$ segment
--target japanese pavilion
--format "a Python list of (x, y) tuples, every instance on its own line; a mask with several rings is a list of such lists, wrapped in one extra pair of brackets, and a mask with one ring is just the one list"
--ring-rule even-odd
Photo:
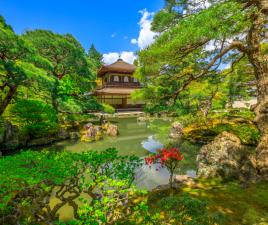
[(133, 91), (141, 88), (141, 86), (137, 79), (132, 76), (136, 69), (136, 66), (133, 65), (126, 62), (119, 58), (116, 62), (110, 65), (102, 66), (98, 73), (98, 77), (100, 81), (100, 84), (95, 93), (99, 101), (99, 102), (109, 104), (119, 111), (122, 110), (137, 110), (142, 108), (142, 102), (133, 102), (130, 95)]

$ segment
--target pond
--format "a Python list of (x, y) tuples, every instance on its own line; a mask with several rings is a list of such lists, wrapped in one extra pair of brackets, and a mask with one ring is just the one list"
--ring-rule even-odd
[[(118, 125), (120, 135), (117, 137), (106, 137), (102, 140), (96, 142), (90, 143), (79, 141), (68, 140), (56, 143), (50, 146), (44, 148), (50, 150), (56, 150), (60, 151), (63, 150), (71, 152), (79, 152), (95, 150), (100, 151), (109, 148), (116, 148), (120, 155), (136, 155), (140, 157), (144, 157), (170, 143), (171, 140), (168, 137), (169, 130), (173, 119), (152, 119), (147, 122), (138, 122), (136, 118), (122, 118), (120, 119), (110, 119), (109, 121), (114, 124)], [(151, 190), (159, 185), (166, 184), (168, 183), (169, 175), (168, 171), (162, 168), (157, 170), (155, 166), (150, 167), (144, 165), (139, 169), (138, 169), (135, 182), (138, 188)], [(195, 161), (199, 146), (192, 145), (186, 142), (184, 142), (180, 147), (184, 155), (184, 159), (181, 163), (180, 170), (176, 173), (183, 174), (187, 174), (193, 176), (195, 175), (196, 165)], [(60, 221), (67, 221), (73, 218), (73, 212), (70, 206), (66, 205), (59, 211)], [(53, 196), (51, 199), (51, 205), (56, 204), (59, 200)], [(88, 196), (82, 196), (80, 197), (88, 198)], [(80, 205), (79, 201), (76, 202)]]
[[(154, 152), (158, 149), (170, 143), (171, 140), (168, 137), (170, 126), (173, 120), (169, 118), (163, 119), (153, 119), (147, 122), (138, 122), (136, 118), (122, 118), (118, 119), (108, 119), (112, 123), (118, 125), (120, 135), (117, 137), (106, 137), (102, 140), (96, 142), (90, 143), (79, 141), (68, 140), (56, 143), (46, 148), (46, 149), (61, 150), (72, 152), (79, 152), (95, 150), (100, 151), (109, 148), (116, 148), (120, 155), (136, 155), (140, 157), (144, 157), (149, 154)], [(137, 173), (137, 177), (136, 182), (138, 187), (150, 190), (159, 185), (168, 183), (169, 173), (164, 169), (157, 170), (153, 166), (149, 169), (145, 164)], [(196, 168), (195, 160), (198, 149), (199, 151), (199, 146), (195, 146), (185, 142), (180, 146), (185, 158), (181, 163), (181, 167), (179, 173), (194, 176)]]

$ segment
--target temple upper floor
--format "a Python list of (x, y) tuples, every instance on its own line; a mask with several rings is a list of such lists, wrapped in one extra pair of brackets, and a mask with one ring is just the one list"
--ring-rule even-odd
[(110, 65), (102, 66), (102, 68), (98, 71), (98, 75), (99, 83), (98, 88), (113, 87), (118, 87), (123, 88), (121, 87), (132, 88), (140, 88), (141, 86), (139, 82), (133, 75), (136, 69), (136, 66), (123, 61), (121, 58), (114, 63)]
[(125, 74), (121, 74), (107, 73), (101, 80), (101, 86), (104, 87), (128, 87), (139, 88), (140, 86), (140, 84), (137, 79), (132, 76), (132, 75)]

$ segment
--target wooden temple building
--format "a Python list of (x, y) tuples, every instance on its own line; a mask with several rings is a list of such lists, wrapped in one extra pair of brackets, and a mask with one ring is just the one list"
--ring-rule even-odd
[(137, 79), (132, 76), (136, 69), (136, 66), (133, 65), (126, 62), (119, 58), (116, 62), (110, 65), (103, 66), (98, 72), (98, 79), (100, 80), (99, 85), (95, 93), (99, 101), (99, 102), (108, 104), (113, 106), (117, 111), (138, 110), (142, 108), (142, 102), (133, 102), (131, 99), (131, 93), (135, 90), (141, 88), (141, 86)]

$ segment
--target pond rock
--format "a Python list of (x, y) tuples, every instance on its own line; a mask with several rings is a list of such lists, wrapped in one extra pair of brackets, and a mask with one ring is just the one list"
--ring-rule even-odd
[(68, 129), (60, 128), (57, 135), (57, 139), (62, 140), (69, 139), (70, 137), (70, 135), (68, 131), (66, 130)]
[(92, 123), (87, 123), (89, 124), (84, 125), (83, 129), (81, 133), (81, 139), (82, 141), (86, 141), (90, 142), (91, 141), (95, 141), (99, 140), (103, 138), (103, 131), (102, 127), (93, 125)]
[(256, 165), (255, 150), (241, 144), (241, 140), (232, 133), (224, 132), (219, 135), (210, 143), (202, 147), (197, 157), (197, 176), (200, 177), (210, 178), (211, 177), (219, 177), (225, 179), (240, 179), (241, 181), (245, 181), (249, 179), (255, 178), (256, 174)]
[(171, 126), (170, 133), (169, 132), (169, 137), (175, 140), (181, 141), (180, 140), (182, 139), (183, 135), (183, 126), (178, 122), (173, 122)]
[(69, 133), (70, 139), (75, 140), (79, 139), (81, 135), (80, 134), (79, 132), (71, 132)]
[[(156, 187), (153, 189), (151, 190), (154, 192), (165, 191), (170, 189), (170, 185), (168, 184), (162, 184), (164, 185), (160, 185)], [(181, 187), (179, 183), (174, 182), (173, 185), (173, 189), (179, 189)]]
[(141, 116), (137, 118), (137, 122), (146, 122), (150, 120), (150, 118), (146, 116)]
[(195, 186), (197, 185), (193, 177), (190, 176), (186, 174), (184, 175), (175, 175), (174, 180), (175, 183), (180, 184), (184, 184), (188, 186)]
[(9, 121), (4, 121), (1, 125), (0, 130), (1, 128), (0, 137), (0, 150), (12, 150), (17, 148), (21, 146), (25, 146), (29, 138), (28, 136), (21, 132), (20, 133), (19, 127), (14, 125)]
[(120, 135), (119, 134), (118, 126), (110, 123), (106, 123), (104, 127), (105, 131), (106, 134), (110, 136), (114, 136), (113, 137)]
[(174, 181), (178, 183), (183, 183), (193, 179), (193, 178), (187, 175), (175, 175)]

